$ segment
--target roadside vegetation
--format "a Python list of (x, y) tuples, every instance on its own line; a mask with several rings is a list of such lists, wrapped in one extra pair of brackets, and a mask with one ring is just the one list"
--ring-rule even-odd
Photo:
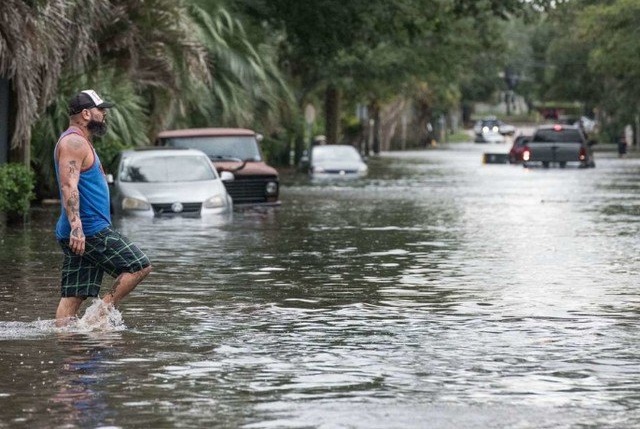
[[(213, 126), (235, 126), (255, 129), (265, 135), (264, 150), (272, 163), (288, 163), (292, 151), (298, 160), (313, 134), (325, 134), (329, 143), (347, 142), (359, 146), (367, 152), (427, 146), (427, 124), (449, 126), (455, 115), (460, 125), (472, 122), (474, 103), (496, 101), (511, 91), (526, 100), (529, 111), (517, 113), (526, 121), (542, 103), (578, 103), (582, 114), (600, 118), (606, 138), (614, 138), (624, 124), (640, 122), (640, 68), (636, 64), (640, 47), (640, 4), (633, 0), (596, 1), (592, 0), (485, 0), (472, 2), (460, 0), (318, 0), (310, 3), (293, 0), (127, 0), (70, 2), (61, 0), (4, 0), (0, 21), (0, 77), (11, 81), (13, 114), (11, 162), (29, 165), (35, 172), (38, 197), (56, 196), (51, 154), (58, 135), (67, 126), (66, 101), (76, 91), (91, 87), (118, 104), (110, 115), (110, 132), (97, 146), (106, 165), (121, 148), (151, 144), (160, 129)], [(315, 116), (304, 118), (309, 105), (314, 107)]]

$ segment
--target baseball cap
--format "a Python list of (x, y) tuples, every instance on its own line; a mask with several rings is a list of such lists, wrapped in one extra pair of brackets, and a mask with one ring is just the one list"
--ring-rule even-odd
[(89, 109), (94, 107), (103, 108), (110, 108), (114, 106), (114, 103), (103, 100), (95, 91), (90, 89), (91, 90), (84, 90), (75, 95), (69, 102), (69, 115), (74, 115), (80, 112), (85, 109)]

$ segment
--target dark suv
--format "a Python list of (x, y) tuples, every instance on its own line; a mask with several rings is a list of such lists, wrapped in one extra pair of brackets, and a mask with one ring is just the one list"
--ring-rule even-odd
[(159, 133), (156, 144), (162, 146), (199, 149), (207, 154), (219, 172), (226, 171), (233, 173), (235, 180), (228, 180), (224, 182), (228, 192), (233, 201), (234, 207), (245, 205), (280, 205), (279, 196), (279, 176), (277, 171), (263, 161), (258, 143), (261, 139), (260, 135), (249, 129), (233, 128), (202, 128), (198, 129), (171, 130)]

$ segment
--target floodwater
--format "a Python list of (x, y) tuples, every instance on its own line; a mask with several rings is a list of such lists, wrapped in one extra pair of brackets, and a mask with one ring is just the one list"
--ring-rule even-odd
[(640, 160), (597, 154), (597, 169), (524, 168), (510, 165), (481, 165), (481, 152), (498, 146), (462, 144), (425, 151), (385, 154), (371, 160), (369, 178), (345, 182), (310, 182), (305, 176), (284, 176), (281, 208), (235, 212), (232, 219), (118, 219), (115, 226), (141, 246), (153, 260), (155, 271), (121, 306), (112, 327), (77, 326), (57, 330), (51, 321), (57, 304), (60, 253), (52, 237), (56, 208), (36, 210), (29, 226), (0, 230), (0, 427), (309, 428), (631, 428), (640, 426), (640, 303), (638, 281), (640, 266)]

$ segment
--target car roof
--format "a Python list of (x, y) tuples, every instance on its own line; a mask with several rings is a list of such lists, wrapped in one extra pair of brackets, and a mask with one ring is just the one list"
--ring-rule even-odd
[(241, 128), (189, 128), (191, 129), (169, 130), (163, 131), (158, 134), (158, 138), (185, 137), (223, 136), (253, 136), (257, 134), (253, 130)]
[(168, 157), (189, 156), (193, 156), (195, 155), (207, 157), (205, 153), (197, 149), (181, 148), (148, 147), (126, 150), (122, 151), (122, 155), (131, 158), (143, 158), (151, 156), (156, 156), (160, 155)]

